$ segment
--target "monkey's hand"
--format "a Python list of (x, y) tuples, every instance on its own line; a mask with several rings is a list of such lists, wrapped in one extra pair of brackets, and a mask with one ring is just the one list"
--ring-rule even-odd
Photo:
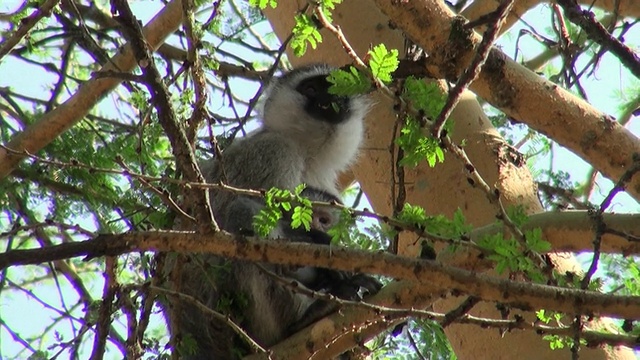
[(353, 301), (360, 301), (366, 297), (374, 295), (382, 288), (382, 284), (377, 279), (365, 274), (353, 274), (348, 272), (319, 268), (310, 268), (316, 271), (316, 276), (313, 282), (308, 282), (304, 285), (313, 290), (328, 293), (341, 299)]
[[(322, 290), (344, 300), (355, 301), (360, 301), (368, 297), (375, 295), (382, 287), (382, 283), (373, 277), (365, 274), (351, 274), (346, 272), (324, 269), (318, 269), (326, 279), (332, 279), (333, 283), (323, 288)], [(292, 326), (290, 330), (289, 335), (293, 334), (299, 331), (322, 318), (327, 316), (337, 310), (340, 305), (336, 302), (321, 300), (315, 300), (309, 307), (301, 319)]]

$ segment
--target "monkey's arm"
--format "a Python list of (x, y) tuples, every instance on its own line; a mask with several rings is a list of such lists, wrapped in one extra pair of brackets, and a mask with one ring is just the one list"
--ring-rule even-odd
[[(382, 284), (377, 279), (365, 274), (350, 274), (333, 270), (317, 268), (320, 272), (319, 277), (329, 278), (334, 277), (334, 283), (327, 290), (327, 292), (343, 300), (360, 301), (376, 294), (382, 288)], [(315, 300), (309, 307), (304, 314), (290, 329), (289, 336), (316, 322), (321, 319), (338, 310), (339, 303), (321, 300)]]
[(224, 227), (229, 232), (246, 236), (254, 236), (255, 233), (252, 225), (254, 216), (263, 208), (262, 199), (256, 198), (238, 197), (234, 200), (232, 200), (228, 207), (225, 215), (221, 220)]

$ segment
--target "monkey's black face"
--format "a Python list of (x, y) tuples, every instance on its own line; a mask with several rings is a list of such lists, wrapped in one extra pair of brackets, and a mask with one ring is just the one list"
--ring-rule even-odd
[(318, 120), (334, 123), (339, 123), (344, 121), (348, 118), (350, 110), (349, 107), (349, 98), (331, 94), (327, 91), (331, 85), (326, 79), (326, 75), (319, 75), (302, 80), (295, 90), (306, 98), (305, 111)]

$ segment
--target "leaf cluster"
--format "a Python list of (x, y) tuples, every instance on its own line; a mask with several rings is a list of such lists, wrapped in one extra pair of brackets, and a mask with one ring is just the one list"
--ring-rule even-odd
[(317, 49), (317, 44), (322, 42), (322, 37), (316, 24), (311, 16), (304, 14), (295, 15), (295, 24), (293, 30), (293, 36), (290, 43), (295, 55), (299, 57), (303, 56), (307, 50), (307, 46), (311, 46), (313, 49)]
[[(514, 237), (505, 238), (502, 233), (492, 234), (486, 236), (477, 241), (477, 245), (484, 249), (489, 250), (488, 259), (495, 261), (496, 265), (495, 270), (500, 274), (506, 271), (513, 272), (522, 272), (532, 280), (543, 284), (547, 279), (540, 271), (537, 265), (529, 254), (543, 254), (551, 251), (551, 244), (543, 239), (541, 228), (536, 228), (524, 231), (525, 243), (523, 244)], [(510, 207), (507, 212), (511, 220), (516, 226), (520, 227), (526, 223), (528, 218), (523, 207)]]
[(290, 214), (291, 224), (292, 228), (304, 227), (308, 231), (311, 225), (313, 211), (311, 201), (307, 198), (301, 196), (301, 193), (304, 189), (306, 185), (302, 184), (295, 188), (293, 192), (285, 189), (272, 188), (267, 191), (264, 196), (265, 206), (259, 213), (255, 215), (253, 224), (256, 234), (263, 237), (267, 237), (272, 230), (277, 226), (285, 213)]
[(433, 216), (426, 215), (424, 208), (406, 203), (403, 208), (398, 214), (397, 219), (405, 223), (410, 224), (416, 228), (431, 234), (437, 235), (453, 239), (458, 239), (463, 235), (469, 232), (473, 228), (466, 221), (465, 217), (460, 209), (455, 211), (452, 220), (440, 214)]
[[(434, 167), (438, 163), (444, 162), (444, 152), (440, 146), (439, 141), (426, 133), (425, 127), (422, 121), (411, 114), (406, 114), (400, 133), (396, 140), (396, 144), (403, 150), (404, 154), (399, 165), (415, 167), (423, 161), (426, 160), (430, 167)], [(408, 77), (404, 83), (403, 94), (403, 98), (416, 109), (419, 113), (428, 118), (435, 118), (444, 106), (446, 100), (446, 96), (435, 83), (430, 83), (414, 77)], [(445, 130), (451, 133), (452, 127), (451, 120), (445, 123)]]
[(437, 162), (444, 163), (444, 153), (436, 138), (425, 136), (424, 132), (424, 128), (418, 120), (411, 116), (407, 116), (399, 135), (394, 142), (404, 151), (404, 157), (400, 160), (399, 165), (404, 166), (417, 167), (422, 161), (426, 160), (430, 167), (434, 167)]

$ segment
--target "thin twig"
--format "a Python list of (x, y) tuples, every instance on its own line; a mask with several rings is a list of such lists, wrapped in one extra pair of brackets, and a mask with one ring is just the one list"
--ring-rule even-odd
[(631, 49), (619, 40), (611, 35), (603, 25), (596, 19), (594, 13), (588, 10), (583, 10), (578, 4), (576, 0), (558, 0), (557, 3), (563, 8), (568, 19), (573, 23), (581, 27), (586, 32), (590, 39), (594, 41), (610, 51), (613, 55), (617, 57), (620, 61), (636, 78), (640, 78), (640, 57)]
[(439, 139), (442, 137), (442, 133), (446, 120), (448, 119), (463, 93), (475, 79), (477, 79), (495, 41), (500, 33), (501, 28), (515, 1), (516, 0), (504, 0), (498, 7), (493, 14), (495, 18), (484, 34), (481, 43), (478, 45), (476, 53), (471, 64), (460, 77), (455, 85), (450, 91), (445, 105), (431, 127), (431, 131), (434, 138)]
[(0, 60), (12, 50), (42, 18), (50, 16), (54, 7), (61, 1), (59, 0), (48, 0), (39, 7), (36, 11), (26, 18), (22, 19), (21, 24), (17, 31), (13, 33), (10, 37), (3, 39), (2, 44), (0, 47)]

